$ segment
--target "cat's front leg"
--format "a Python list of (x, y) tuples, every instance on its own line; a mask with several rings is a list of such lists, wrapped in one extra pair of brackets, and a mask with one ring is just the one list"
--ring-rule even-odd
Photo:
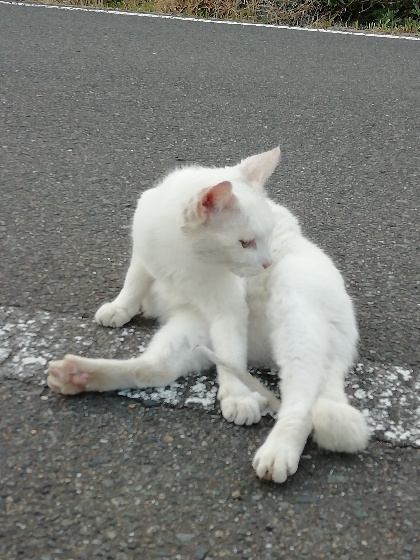
[(253, 392), (239, 380), (232, 378), (232, 374), (219, 366), (218, 371), (219, 388), (218, 397), (220, 404), (223, 417), (228, 421), (240, 425), (250, 425), (259, 422), (261, 418), (261, 413), (268, 408), (268, 400), (257, 392)]
[[(230, 299), (224, 298), (225, 302), (229, 302), (230, 306), (219, 312), (211, 323), (210, 334), (214, 351), (221, 359), (241, 369), (246, 369), (247, 363), (247, 308), (244, 300), (239, 299), (237, 292)], [(230, 371), (219, 364), (217, 368), (219, 388), (218, 395), (222, 413), (225, 419), (238, 425), (250, 425), (260, 421), (262, 412), (268, 408), (268, 401), (257, 392), (251, 390)], [(219, 301), (223, 301), (221, 297)]]
[(114, 327), (119, 327), (130, 321), (139, 310), (144, 297), (153, 280), (149, 273), (148, 273), (139, 257), (133, 251), (133, 255), (125, 280), (124, 285), (120, 293), (114, 301), (102, 305), (96, 313), (95, 318), (96, 322), (104, 326)]

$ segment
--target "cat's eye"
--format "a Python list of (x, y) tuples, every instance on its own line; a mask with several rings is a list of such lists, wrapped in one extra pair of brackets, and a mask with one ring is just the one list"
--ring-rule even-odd
[(240, 240), (240, 242), (243, 248), (256, 248), (256, 243), (255, 239), (253, 240)]

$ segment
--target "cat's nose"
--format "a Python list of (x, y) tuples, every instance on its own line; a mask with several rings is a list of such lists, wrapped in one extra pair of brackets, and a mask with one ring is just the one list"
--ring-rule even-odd
[(271, 262), (266, 262), (262, 264), (263, 268), (266, 269), (271, 266)]

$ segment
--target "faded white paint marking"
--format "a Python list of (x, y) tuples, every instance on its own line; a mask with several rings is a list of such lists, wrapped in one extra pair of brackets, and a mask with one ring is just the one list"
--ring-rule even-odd
[(374, 432), (379, 436), (387, 441), (403, 444), (415, 445), (420, 447), (420, 376), (411, 369), (392, 365), (366, 365), (359, 363), (354, 369), (354, 373), (349, 376), (348, 387), (354, 398), (360, 402), (359, 406), (363, 409)]
[(207, 386), (209, 380), (207, 376), (202, 376), (197, 379), (195, 384), (190, 387), (190, 394), (185, 401), (185, 405), (193, 404), (197, 404), (201, 405), (204, 409), (214, 408), (216, 400), (217, 392), (217, 387), (213, 384), (209, 390)]
[(132, 390), (125, 390), (119, 391), (119, 395), (134, 399), (141, 399), (147, 404), (165, 404), (174, 406), (180, 404), (181, 402), (183, 387), (180, 383), (176, 382), (167, 387), (144, 390), (140, 390), (136, 389)]
[(339, 35), (350, 35), (356, 37), (370, 37), (384, 39), (399, 39), (415, 41), (420, 40), (420, 36), (414, 35), (403, 35), (368, 32), (355, 30), (351, 30), (347, 31), (339, 29), (326, 29), (306, 27), (296, 27), (285, 25), (276, 25), (259, 23), (197, 18), (176, 16), (167, 14), (159, 14), (139, 12), (122, 11), (93, 8), (88, 8), (76, 6), (70, 6), (43, 4), (19, 3), (7, 0), (0, 0), (0, 4), (5, 4), (24, 7), (51, 9), (57, 9), (71, 11), (79, 11), (93, 13), (100, 13), (109, 15), (130, 16), (152, 19), (166, 19), (191, 23), (240, 26), (245, 27), (259, 27), (274, 30), (286, 30), (302, 32), (308, 32), (323, 33)]
[[(63, 317), (45, 312), (38, 312), (30, 316), (18, 308), (0, 307), (0, 364), (0, 378), (19, 379), (44, 387), (46, 380), (46, 365), (49, 360), (59, 358), (70, 352), (93, 356), (128, 358), (145, 350), (152, 334), (141, 328), (128, 327), (114, 330), (105, 329), (90, 321), (69, 317)], [(350, 374), (347, 385), (350, 401), (365, 414), (376, 438), (398, 444), (420, 447), (420, 372), (403, 366), (358, 363)], [(147, 406), (163, 404), (180, 407), (184, 406), (212, 410), (217, 409), (217, 386), (214, 373), (191, 375), (167, 387), (142, 390), (126, 390), (119, 392), (122, 396), (141, 400)], [(273, 378), (265, 372), (265, 379)]]

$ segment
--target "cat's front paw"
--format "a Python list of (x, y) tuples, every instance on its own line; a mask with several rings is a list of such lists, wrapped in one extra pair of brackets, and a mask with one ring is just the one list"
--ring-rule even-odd
[(280, 483), (285, 482), (288, 476), (294, 474), (297, 470), (300, 458), (300, 450), (290, 442), (272, 439), (268, 438), (266, 442), (260, 447), (255, 456), (253, 462), (253, 467), (259, 478)]
[(132, 319), (132, 315), (125, 308), (119, 307), (113, 302), (108, 302), (110, 303), (106, 303), (99, 308), (95, 315), (95, 319), (97, 323), (103, 326), (113, 327), (114, 328), (119, 327), (125, 324)]
[(267, 400), (258, 393), (254, 392), (249, 392), (248, 394), (236, 396), (229, 396), (219, 397), (223, 417), (228, 421), (240, 425), (250, 425), (259, 422), (261, 418), (261, 412), (267, 408), (268, 404)]
[(50, 362), (49, 367), (49, 373), (47, 383), (52, 391), (66, 395), (74, 395), (86, 390), (86, 386), (90, 378), (90, 373), (81, 370), (73, 356), (66, 356), (63, 360)]

